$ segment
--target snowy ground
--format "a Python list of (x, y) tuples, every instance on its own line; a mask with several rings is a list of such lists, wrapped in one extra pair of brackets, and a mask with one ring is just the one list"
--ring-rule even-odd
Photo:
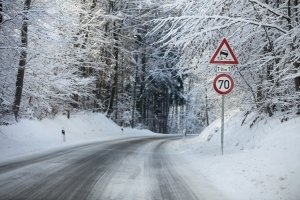
[[(48, 151), (52, 151), (80, 144), (114, 139), (131, 136), (150, 135), (155, 134), (147, 130), (139, 130), (126, 128), (122, 131), (120, 127), (110, 120), (106, 118), (103, 114), (95, 113), (86, 113), (82, 112), (72, 116), (68, 120), (66, 116), (61, 115), (53, 119), (45, 119), (40, 121), (34, 120), (22, 120), (16, 124), (8, 126), (0, 126), (0, 162), (10, 160), (17, 159), (26, 155), (41, 153), (45, 153)], [(66, 142), (63, 141), (62, 129), (64, 129), (66, 134)]]
[(184, 155), (186, 167), (191, 167), (195, 172), (203, 175), (217, 188), (230, 199), (235, 200), (300, 200), (300, 194), (300, 118), (292, 119), (283, 123), (280, 122), (280, 118), (267, 119), (260, 122), (250, 129), (249, 124), (254, 120), (250, 116), (244, 126), (240, 125), (243, 118), (240, 114), (236, 113), (226, 117), (225, 133), (224, 156), (220, 156), (220, 120), (216, 120), (213, 124), (206, 128), (198, 138), (188, 139), (177, 142), (177, 145), (173, 145), (172, 149), (180, 152)]
[[(284, 123), (280, 123), (280, 117), (275, 117), (262, 120), (250, 129), (249, 127), (255, 116), (249, 116), (242, 127), (241, 123), (243, 116), (237, 111), (230, 116), (226, 116), (224, 157), (220, 155), (220, 121), (217, 120), (204, 130), (199, 137), (186, 138), (167, 143), (167, 152), (176, 155), (173, 161), (178, 163), (186, 177), (192, 177), (190, 184), (194, 183), (198, 185), (197, 180), (203, 185), (203, 180), (207, 181), (209, 185), (217, 189), (230, 200), (300, 200), (300, 194), (300, 123), (300, 118), (291, 119)], [(0, 127), (0, 163), (6, 161), (32, 154), (51, 151), (89, 142), (136, 136), (155, 135), (149, 131), (141, 130), (125, 129), (122, 133), (121, 128), (101, 114), (95, 113), (80, 113), (68, 119), (64, 116), (59, 116), (52, 120), (47, 119), (40, 121), (24, 120), (14, 125)], [(62, 129), (66, 131), (66, 142), (63, 142)]]

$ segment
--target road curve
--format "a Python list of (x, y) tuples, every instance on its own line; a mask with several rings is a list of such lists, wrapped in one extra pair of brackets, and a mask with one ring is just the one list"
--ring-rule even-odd
[(180, 155), (167, 151), (166, 144), (180, 138), (176, 137), (138, 137), (89, 144), (55, 152), (47, 155), (33, 157), (29, 159), (11, 163), (0, 164), (0, 200), (114, 200), (204, 200), (225, 199), (219, 192), (208, 184), (204, 177), (195, 174), (182, 164)]

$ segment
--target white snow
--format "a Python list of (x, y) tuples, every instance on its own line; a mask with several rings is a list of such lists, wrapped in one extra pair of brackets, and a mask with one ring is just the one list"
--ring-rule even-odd
[[(176, 161), (185, 171), (186, 177), (193, 177), (192, 183), (199, 181), (203, 183), (207, 179), (207, 183), (231, 200), (300, 200), (300, 117), (290, 119), (286, 122), (281, 123), (280, 117), (267, 118), (258, 122), (251, 128), (249, 127), (256, 115), (249, 116), (243, 126), (241, 126), (243, 116), (239, 110), (228, 112), (232, 115), (227, 115), (225, 121), (225, 133), (224, 156), (220, 152), (220, 119), (214, 122), (202, 132), (200, 136), (169, 142), (168, 151), (177, 157)], [(59, 116), (54, 119), (46, 119), (41, 121), (31, 120), (23, 120), (17, 124), (0, 127), (0, 162), (39, 152), (45, 152), (74, 145), (104, 140), (114, 139), (123, 137), (155, 134), (145, 130), (137, 130), (125, 128), (122, 133), (121, 128), (108, 119), (103, 114), (95, 113), (79, 113), (68, 119), (64, 116)], [(61, 131), (63, 127), (66, 132), (66, 142), (63, 142)]]
[[(76, 145), (98, 141), (114, 139), (131, 136), (155, 134), (147, 130), (140, 130), (125, 128), (123, 130), (111, 120), (105, 117), (105, 115), (98, 113), (92, 113), (82, 112), (74, 115), (69, 119), (64, 115), (59, 115), (53, 119), (33, 120), (24, 119), (15, 124), (7, 126), (0, 126), (0, 162), (10, 160), (17, 159), (26, 155), (41, 153), (46, 153), (47, 151), (51, 151)], [(66, 142), (63, 141), (62, 129), (64, 129), (66, 134)]]
[(251, 128), (248, 126), (252, 123), (254, 116), (248, 117), (245, 124), (241, 126), (243, 116), (237, 111), (230, 116), (226, 116), (225, 133), (224, 156), (221, 155), (220, 144), (220, 120), (217, 120), (204, 130), (198, 138), (186, 139), (177, 142), (177, 145), (173, 145), (172, 149), (181, 152), (186, 166), (192, 168), (195, 173), (195, 178), (197, 173), (203, 175), (221, 192), (231, 200), (300, 200), (300, 194), (300, 118), (291, 119), (281, 124), (280, 116), (263, 120), (258, 123)]

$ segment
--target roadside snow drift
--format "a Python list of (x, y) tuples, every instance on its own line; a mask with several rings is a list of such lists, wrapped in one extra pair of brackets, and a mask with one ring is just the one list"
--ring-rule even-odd
[[(22, 120), (18, 123), (7, 126), (0, 126), (0, 161), (9, 160), (13, 158), (20, 157), (25, 154), (36, 153), (47, 150), (52, 150), (57, 148), (61, 148), (73, 145), (95, 141), (106, 140), (121, 137), (125, 137), (129, 135), (154, 134), (147, 130), (135, 130), (126, 128), (122, 131), (120, 127), (111, 120), (105, 117), (105, 115), (98, 113), (86, 113), (82, 112), (74, 115), (69, 119), (65, 116), (61, 115), (56, 117), (53, 119), (44, 119), (40, 121), (36, 120)], [(65, 130), (66, 141), (64, 143), (63, 139), (62, 130)]]
[(281, 123), (280, 117), (269, 118), (261, 121), (251, 128), (248, 126), (252, 123), (254, 116), (248, 117), (245, 124), (241, 126), (243, 116), (236, 111), (232, 116), (226, 116), (225, 133), (224, 156), (221, 156), (220, 143), (220, 120), (217, 120), (204, 130), (199, 137), (192, 139), (187, 139), (180, 142), (176, 146), (177, 150), (183, 151), (188, 165), (193, 167), (195, 171), (204, 175), (219, 189), (232, 200), (300, 200), (300, 118), (291, 119), (286, 122)]

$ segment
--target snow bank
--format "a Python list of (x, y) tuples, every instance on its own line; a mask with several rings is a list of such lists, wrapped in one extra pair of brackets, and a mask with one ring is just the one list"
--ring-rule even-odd
[(300, 200), (300, 194), (300, 118), (291, 119), (287, 122), (281, 123), (280, 118), (276, 117), (261, 121), (251, 128), (249, 127), (255, 116), (249, 116), (245, 124), (241, 126), (243, 116), (237, 111), (230, 116), (226, 116), (224, 152), (224, 156), (220, 156), (220, 120), (217, 120), (204, 130), (198, 138), (188, 139), (183, 140), (176, 145), (176, 149), (182, 151), (187, 160), (186, 163), (196, 171), (207, 177), (208, 179), (230, 199), (235, 200), (278, 200), (282, 199), (287, 200)]
[[(97, 141), (106, 140), (136, 135), (147, 134), (153, 134), (152, 132), (145, 130), (137, 130), (126, 128), (122, 131), (120, 127), (111, 120), (105, 117), (105, 115), (98, 113), (86, 113), (82, 112), (74, 115), (69, 119), (65, 116), (61, 115), (53, 119), (45, 119), (40, 121), (34, 120), (21, 120), (19, 123), (7, 126), (0, 126), (0, 161), (8, 160), (20, 157), (24, 155), (49, 150), (53, 150), (59, 148), (64, 148), (69, 146)], [(64, 129), (66, 134), (66, 142), (63, 141), (62, 129)]]

